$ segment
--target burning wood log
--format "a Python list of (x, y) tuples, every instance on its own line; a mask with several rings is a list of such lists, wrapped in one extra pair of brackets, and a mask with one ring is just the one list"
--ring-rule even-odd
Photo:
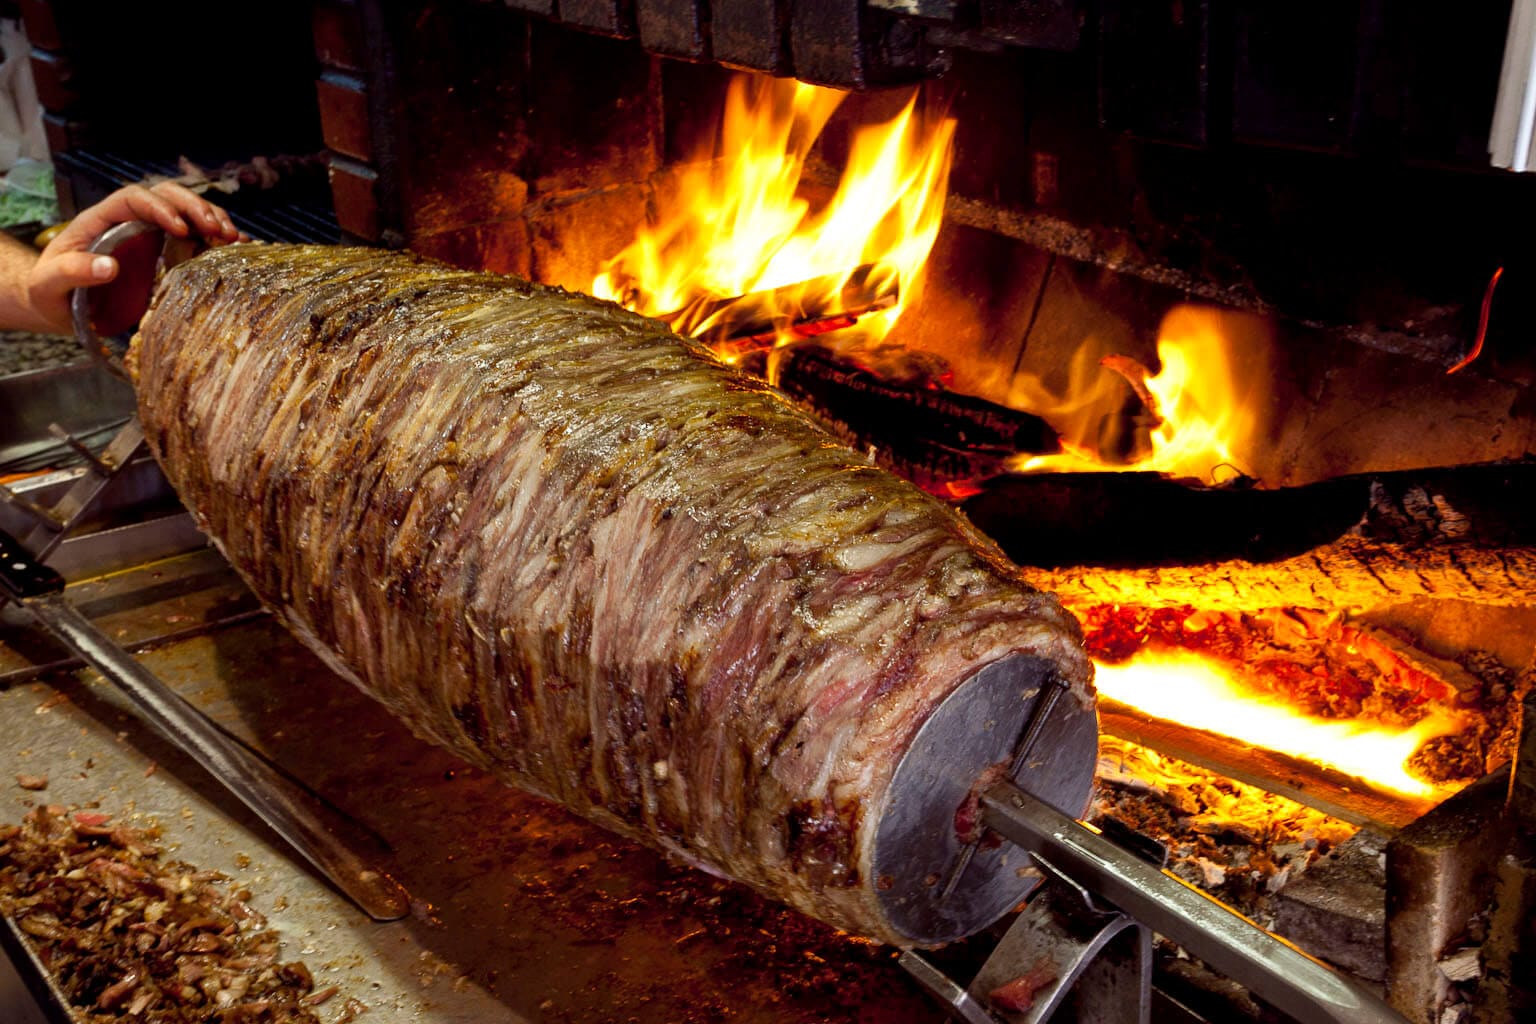
[(1246, 488), (1200, 488), (1169, 480), (1154, 472), (1044, 474), (995, 479), (962, 506), (972, 521), (999, 541), (1010, 558), (1022, 565), (1039, 567), (1181, 565), (1242, 556), (1257, 561), (1291, 557), (1334, 541), (1359, 522), (1369, 495), (1369, 482), (1333, 481), (1301, 488), (1264, 492)]
[[(700, 297), (675, 310), (656, 316), (676, 331), (702, 341), (723, 358), (733, 361), (754, 352), (766, 350), (788, 338), (806, 339), (854, 325), (859, 317), (895, 307), (900, 297), (898, 279), (888, 274), (880, 274), (876, 264), (863, 264), (847, 274), (828, 275), (772, 289), (726, 297)], [(621, 304), (632, 307), (641, 295), (638, 286), (632, 286), (621, 295)]]
[(1056, 595), (1068, 605), (1132, 603), (1147, 607), (1203, 606), (1246, 612), (1278, 607), (1364, 609), (1425, 597), (1503, 606), (1528, 605), (1536, 591), (1536, 548), (1485, 549), (1458, 545), (1412, 549), (1347, 538), (1300, 555), (1267, 564), (1235, 559), (1183, 565), (1117, 569), (1055, 569), (1024, 572), (1031, 584)]
[(946, 497), (956, 497), (955, 487), (998, 475), (1017, 452), (1049, 453), (1060, 450), (1055, 431), (1039, 417), (944, 388), (935, 378), (913, 375), (897, 380), (862, 365), (855, 356), (840, 354), (818, 344), (796, 345), (774, 352), (778, 387), (815, 410), (854, 448), (874, 448), (877, 462), (926, 489)]
[(1190, 488), (1146, 474), (1070, 474), (997, 480), (963, 508), (975, 523), (997, 539), (1013, 561), (1047, 571), (1029, 573), (1031, 580), (1074, 603), (1217, 607), (1238, 611), (1287, 606), (1361, 608), (1419, 597), (1451, 598), (1496, 605), (1528, 604), (1536, 578), (1536, 526), (1524, 512), (1536, 498), (1536, 466), (1520, 464), (1342, 478), (1305, 487), (1270, 491)]
[(1305, 760), (1150, 717), (1115, 701), (1101, 699), (1099, 707), (1102, 734), (1120, 738), (1284, 797), (1353, 824), (1394, 832), (1416, 820), (1431, 808), (1434, 801), (1380, 790), (1360, 779)]

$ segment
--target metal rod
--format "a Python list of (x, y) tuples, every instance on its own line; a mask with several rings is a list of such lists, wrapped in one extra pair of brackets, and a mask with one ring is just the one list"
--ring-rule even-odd
[(156, 730), (190, 755), (373, 919), (384, 921), (401, 918), (409, 911), (409, 899), (400, 885), (354, 850), (350, 844), (377, 846), (376, 855), (382, 855), (384, 843), (358, 823), (348, 818), (222, 732), (104, 634), (58, 593), (24, 600), (19, 603), (85, 661), (121, 688)]
[(1339, 1024), (1405, 1024), (1404, 1018), (1371, 992), (1261, 928), (1234, 911), (1167, 872), (1156, 869), (1079, 822), (1036, 799), (1009, 782), (990, 787), (981, 797), (983, 820), (990, 827), (1029, 852), (1045, 854), (1059, 868), (1109, 903), (1174, 941), (1287, 1014), (1310, 1024), (1327, 1021)]
[(104, 476), (111, 476), (115, 469), (99, 457), (76, 436), (56, 423), (50, 423), (48, 429), (50, 434), (62, 442), (80, 456), (92, 471)]
[(59, 531), (63, 525), (62, 521), (51, 511), (33, 502), (29, 499), (17, 493), (4, 484), (0, 484), (0, 500), (19, 509), (34, 519), (40, 529)]
[(98, 461), (107, 468), (105, 472), (89, 473), (77, 479), (55, 505), (51, 513), (55, 521), (50, 524), (40, 524), (24, 539), (23, 545), (37, 562), (45, 562), (74, 526), (86, 515), (101, 492), (130, 462), (144, 443), (144, 435), (137, 419), (130, 419), (108, 445)]

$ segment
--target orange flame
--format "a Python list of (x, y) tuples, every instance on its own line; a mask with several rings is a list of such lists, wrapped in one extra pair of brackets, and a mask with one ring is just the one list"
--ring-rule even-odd
[(1409, 773), (1408, 761), (1427, 740), (1456, 731), (1457, 723), (1449, 714), (1431, 714), (1408, 728), (1395, 728), (1383, 724), (1313, 718), (1233, 680), (1220, 665), (1191, 652), (1144, 648), (1125, 663), (1113, 664), (1096, 663), (1097, 686), (1102, 694), (1158, 718), (1179, 723), (1328, 766), (1382, 788), (1417, 797), (1436, 796), (1438, 788)]
[(898, 115), (887, 123), (862, 129), (854, 136), (847, 167), (833, 197), (823, 205), (814, 205), (800, 194), (801, 177), (810, 148), (846, 94), (789, 80), (743, 75), (732, 80), (720, 132), (711, 150), (681, 168), (671, 203), (593, 280), (592, 294), (620, 302), (639, 313), (667, 318), (680, 333), (700, 336), (723, 324), (770, 322), (782, 342), (795, 320), (841, 312), (843, 290), (856, 272), (862, 294), (896, 294), (896, 304), (857, 316), (852, 328), (865, 344), (881, 341), (917, 291), (919, 274), (936, 237), (943, 211), (955, 122), (918, 116), (916, 92)]
[(1103, 452), (1109, 428), (1120, 421), (1128, 395), (1125, 381), (1104, 366), (1116, 357), (1096, 358), (1091, 344), (1080, 349), (1071, 369), (1066, 397), (1058, 397), (1033, 376), (1022, 375), (1015, 382), (1009, 404), (1041, 416), (1062, 434), (1062, 454), (1016, 457), (1009, 467), (1017, 472), (1150, 471), (1213, 483), (1248, 473), (1246, 460), (1264, 429), (1265, 385), (1269, 383), (1268, 338), (1258, 318), (1213, 308), (1181, 304), (1168, 313), (1160, 328), (1157, 349), (1161, 370), (1144, 378), (1144, 386), (1151, 399), (1142, 417), (1148, 438), (1140, 454), (1129, 461), (1117, 461)]

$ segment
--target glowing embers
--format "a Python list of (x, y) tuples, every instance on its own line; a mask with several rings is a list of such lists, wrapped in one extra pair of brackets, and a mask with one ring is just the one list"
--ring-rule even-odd
[(845, 94), (788, 80), (742, 75), (732, 81), (722, 124), (713, 144), (682, 169), (653, 221), (593, 282), (592, 292), (642, 313), (666, 319), (681, 333), (706, 339), (727, 359), (740, 354), (744, 341), (767, 345), (835, 330), (849, 330), (862, 345), (883, 339), (917, 290), (918, 277), (937, 234), (943, 211), (954, 121), (920, 115), (916, 96), (888, 123), (863, 128), (854, 135), (847, 165), (834, 195), (824, 203), (812, 203), (803, 194), (801, 178), (810, 149)]
[(1116, 737), (1101, 735), (1097, 773), (1098, 787), (1090, 819), (1099, 824), (1107, 817), (1167, 845), (1171, 870), (1186, 881), (1213, 892), (1251, 916), (1259, 912), (1267, 898), (1356, 830), (1355, 826), (1294, 801)]
[(1152, 716), (1317, 763), (1363, 780), (1378, 788), (1418, 797), (1435, 795), (1438, 787), (1412, 773), (1409, 766), (1426, 741), (1458, 730), (1458, 717), (1443, 711), (1428, 711), (1413, 725), (1395, 725), (1372, 720), (1316, 718), (1237, 680), (1225, 665), (1193, 652), (1148, 647), (1121, 664), (1096, 663), (1099, 693)]

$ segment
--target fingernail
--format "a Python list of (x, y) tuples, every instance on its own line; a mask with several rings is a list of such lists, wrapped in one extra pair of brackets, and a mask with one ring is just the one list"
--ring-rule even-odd
[(173, 226), (178, 230), (183, 231), (187, 230), (188, 225), (184, 219), (181, 216), (177, 215), (173, 217), (172, 222)]
[(92, 260), (91, 267), (92, 276), (96, 279), (103, 280), (112, 277), (115, 271), (115, 262), (111, 257), (103, 256), (97, 256)]

